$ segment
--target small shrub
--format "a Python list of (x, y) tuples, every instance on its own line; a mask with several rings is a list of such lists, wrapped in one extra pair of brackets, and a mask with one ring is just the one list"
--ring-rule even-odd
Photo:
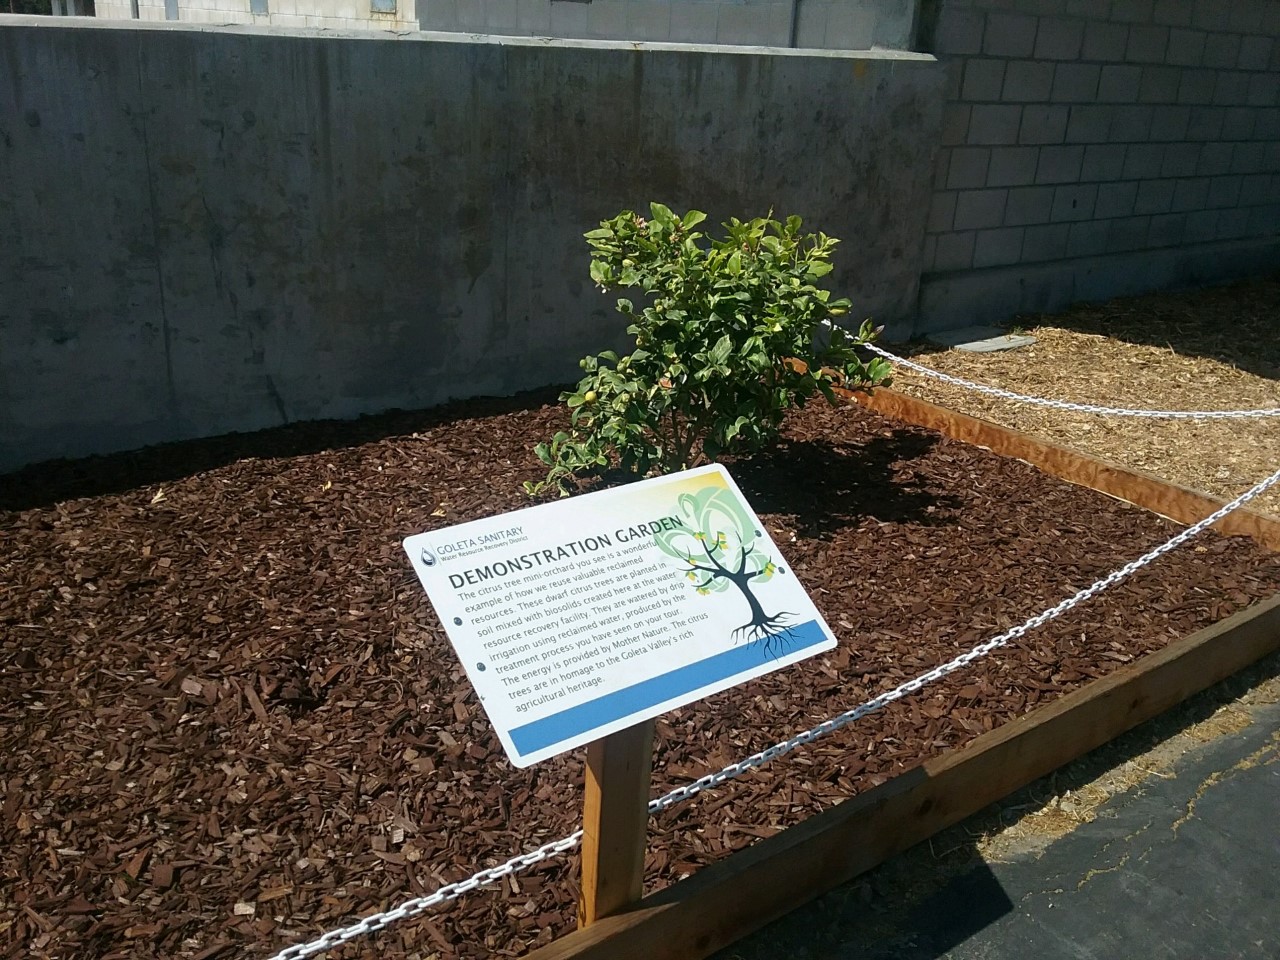
[(680, 217), (654, 202), (648, 221), (626, 210), (585, 235), (592, 250), (590, 275), (603, 291), (636, 287), (651, 302), (639, 309), (630, 299), (617, 300), (618, 311), (630, 318), (634, 349), (622, 357), (611, 351), (582, 359), (583, 379), (560, 399), (571, 409), (572, 427), (534, 449), (550, 470), (545, 480), (525, 487), (532, 494), (554, 484), (564, 493), (568, 479), (615, 465), (643, 476), (655, 467), (665, 473), (695, 466), (728, 451), (753, 452), (776, 440), (785, 411), (819, 394), (834, 403), (833, 384), (864, 390), (886, 382), (891, 368), (879, 357), (864, 363), (853, 350), (879, 333), (865, 322), (855, 336), (832, 322), (848, 313), (851, 304), (815, 284), (833, 269), (829, 261), (837, 240), (824, 234), (801, 234), (801, 218), (730, 220), (721, 239), (710, 238), (695, 229), (707, 218), (697, 210)]

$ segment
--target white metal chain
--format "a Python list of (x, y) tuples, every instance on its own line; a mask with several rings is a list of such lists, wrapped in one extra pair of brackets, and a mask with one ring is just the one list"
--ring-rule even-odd
[[(1167, 541), (1023, 623), (918, 676), (874, 698), (716, 772), (676, 788), (648, 803), (650, 813), (665, 810), (714, 786), (725, 783), (839, 729), (965, 667), (1001, 647), (1052, 620), (1163, 556), (1279, 482), (1279, 471)], [(292, 946), (277, 953), (271, 960), (297, 960), (323, 953), (351, 940), (379, 930), (401, 920), (412, 918), (470, 891), (570, 851), (581, 843), (581, 829), (561, 839), (545, 844), (528, 853), (513, 857), (497, 866), (478, 871), (469, 878), (443, 886), (428, 896), (411, 899), (389, 911), (373, 914), (349, 926), (328, 932), (314, 941)]]
[(721, 770), (678, 788), (650, 803), (650, 811), (664, 809), (709, 787), (737, 777), (746, 771), (789, 753), (801, 745), (809, 743), (965, 667), (980, 658), (1054, 619), (1086, 600), (1123, 579), (1172, 550), (1280, 481), (1280, 469), (1271, 476), (1209, 516), (1186, 528), (1164, 543), (1114, 571), (1068, 598), (1017, 626), (922, 674), (879, 696)]
[(992, 396), (1059, 410), (1119, 416), (1160, 419), (1239, 419), (1280, 416), (1280, 407), (1240, 410), (1201, 411), (1181, 410), (1176, 411), (1111, 407), (1058, 400), (1023, 394), (979, 383), (933, 369), (894, 354), (878, 346), (868, 343), (861, 346), (893, 362), (940, 381)]
[(547, 843), (528, 853), (516, 856), (497, 866), (479, 871), (467, 879), (442, 886), (428, 896), (410, 899), (392, 910), (371, 915), (352, 925), (329, 932), (314, 941), (289, 947), (275, 955), (271, 960), (296, 960), (326, 952), (355, 938), (369, 934), (402, 920), (418, 916), (434, 907), (459, 897), (479, 887), (496, 881), (508, 875), (520, 872), (536, 864), (563, 854), (579, 845), (583, 832), (579, 830), (563, 838)]

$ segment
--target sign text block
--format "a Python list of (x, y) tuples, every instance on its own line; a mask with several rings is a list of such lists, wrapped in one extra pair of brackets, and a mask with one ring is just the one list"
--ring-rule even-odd
[(408, 537), (404, 547), (513, 764), (526, 766), (835, 646), (834, 636), (725, 469), (714, 465)]

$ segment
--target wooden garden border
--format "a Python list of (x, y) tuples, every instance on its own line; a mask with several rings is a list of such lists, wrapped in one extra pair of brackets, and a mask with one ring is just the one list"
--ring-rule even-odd
[(632, 910), (602, 919), (530, 954), (532, 960), (688, 960), (704, 957), (945, 828), (952, 825), (1280, 648), (1280, 598), (1279, 594), (1196, 633), (974, 740), (966, 747), (944, 754), (704, 869), (688, 879), (640, 901)]
[[(894, 390), (881, 388), (870, 394), (841, 392), (866, 408), (897, 419), (934, 429), (955, 439), (986, 448), (998, 454), (1021, 459), (1057, 477), (1131, 503), (1178, 522), (1190, 525), (1222, 506), (1224, 502), (1126, 467), (1105, 462), (997, 424), (956, 412)], [(1280, 522), (1245, 507), (1237, 510), (1213, 526), (1223, 534), (1249, 536), (1270, 549), (1280, 551)]]
[[(944, 754), (731, 856), (617, 914), (605, 917), (530, 954), (531, 960), (699, 960), (1086, 753), (1280, 648), (1280, 593), (981, 736), (963, 748)], [(1182, 523), (1196, 522), (1222, 505), (1220, 501), (1141, 473), (1084, 456), (1072, 450), (887, 389), (853, 396), (865, 407), (1028, 462), (1049, 473), (1118, 498)], [(1216, 525), (1223, 533), (1248, 535), (1271, 549), (1280, 550), (1280, 521), (1240, 509)]]

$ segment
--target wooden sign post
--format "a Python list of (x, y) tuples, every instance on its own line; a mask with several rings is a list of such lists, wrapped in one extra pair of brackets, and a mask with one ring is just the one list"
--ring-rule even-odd
[(579, 925), (585, 927), (633, 907), (642, 895), (655, 717), (836, 647), (836, 638), (724, 467), (711, 465), (407, 537), (403, 546), (511, 762), (522, 768), (584, 745), (587, 749)]
[(584, 805), (581, 890), (578, 906), (578, 927), (586, 927), (603, 917), (622, 912), (642, 897), (655, 720), (650, 719), (588, 744)]

